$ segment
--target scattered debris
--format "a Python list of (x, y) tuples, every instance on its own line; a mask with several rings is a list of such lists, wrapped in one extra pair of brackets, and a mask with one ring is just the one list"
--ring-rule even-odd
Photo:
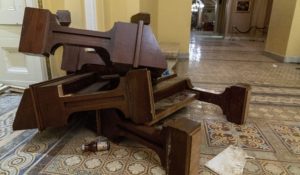
[(279, 66), (275, 64), (271, 65), (275, 68), (277, 68)]
[(205, 166), (220, 175), (241, 175), (243, 174), (243, 170), (246, 163), (246, 159), (249, 158), (255, 159), (252, 157), (248, 156), (246, 152), (241, 148), (231, 145), (230, 146), (216, 156), (211, 160), (206, 163)]
[(90, 152), (105, 151), (110, 149), (110, 144), (108, 140), (107, 139), (101, 140), (102, 139), (99, 139), (92, 141), (86, 144), (83, 144), (81, 148), (83, 152)]

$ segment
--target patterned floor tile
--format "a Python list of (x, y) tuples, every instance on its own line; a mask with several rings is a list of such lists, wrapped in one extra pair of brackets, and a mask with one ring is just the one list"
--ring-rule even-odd
[(287, 172), (280, 162), (264, 161), (260, 161), (261, 166), (262, 164), (263, 170), (266, 174), (282, 175), (286, 175), (288, 174)]
[(275, 107), (271, 105), (263, 105), (251, 104), (249, 110), (248, 118), (255, 118), (259, 119), (272, 120), (296, 121), (300, 121), (300, 108), (298, 107), (277, 106)]
[[(214, 51), (208, 51), (206, 50), (201, 52), (201, 57), (197, 56), (199, 55), (192, 55), (190, 58), (191, 61), (212, 60), (227, 61), (238, 61), (257, 62), (263, 62), (276, 63), (278, 62), (260, 53), (254, 53), (235, 51), (222, 51), (222, 54), (218, 53), (217, 53)], [(191, 48), (192, 50), (196, 50), (197, 49)], [(253, 56), (255, 56), (254, 60), (253, 57)]]
[(21, 94), (9, 93), (11, 94), (1, 94), (0, 97), (0, 116), (14, 109), (18, 106), (21, 99)]
[(263, 104), (274, 105), (291, 106), (300, 107), (300, 97), (285, 96), (271, 95), (259, 95), (253, 94), (251, 97), (251, 103), (254, 104)]
[(285, 168), (289, 174), (296, 175), (300, 174), (300, 164), (286, 163)]
[(253, 87), (252, 88), (253, 92), (262, 94), (278, 94), (285, 95), (300, 96), (300, 88), (289, 88), (273, 87), (265, 87), (255, 86)]
[[(245, 175), (263, 175), (261, 174), (268, 175), (298, 175), (300, 172), (300, 164), (298, 163), (293, 163), (277, 161), (264, 160), (260, 159), (248, 159), (244, 168), (243, 173)], [(215, 156), (213, 155), (209, 155), (201, 154), (199, 175), (200, 174), (214, 175), (218, 175), (203, 165), (208, 161), (210, 160)]]
[(262, 133), (254, 123), (249, 122), (243, 125), (236, 125), (232, 123), (219, 121), (209, 120), (205, 120), (205, 130), (207, 134), (208, 138), (208, 145), (212, 147), (226, 147), (230, 145), (235, 145), (240, 147), (244, 149), (251, 150), (265, 151), (270, 152), (274, 151), (272, 147), (268, 141)]
[(287, 175), (292, 174), (290, 175), (296, 174), (294, 175), (299, 174), (298, 169), (298, 167), (300, 164), (286, 163), (288, 162), (273, 161), (257, 159), (253, 159), (255, 160), (248, 160), (244, 169), (244, 174), (247, 175), (259, 175), (263, 174), (272, 175)]
[(260, 163), (255, 160), (247, 160), (244, 170), (244, 174), (263, 174), (263, 168), (262, 168)]
[[(0, 173), (13, 174), (24, 174), (24, 172), (36, 162), (45, 156), (45, 154), (63, 135), (65, 131), (60, 129), (53, 129), (48, 132), (38, 133), (35, 129), (32, 133), (32, 135), (23, 140), (20, 140), (21, 144), (17, 143), (18, 146), (12, 147), (1, 157), (0, 164)], [(0, 149), (6, 149), (2, 148)]]
[(294, 154), (300, 155), (300, 126), (298, 125), (293, 125), (275, 124), (270, 124), (270, 126), (273, 130), (276, 135), (288, 149), (290, 151)]
[(66, 174), (78, 174), (78, 172), (85, 174), (125, 174), (146, 174), (161, 175), (165, 174), (164, 170), (161, 167), (156, 155), (153, 151), (135, 143), (133, 147), (125, 143), (118, 145), (111, 143), (111, 148), (107, 151), (92, 153), (81, 153), (81, 145), (85, 143), (85, 138), (95, 138), (95, 134), (87, 129), (81, 127), (76, 129), (76, 131), (68, 133), (64, 140), (57, 145), (49, 154), (50, 156), (40, 162), (27, 173), (38, 174), (36, 173), (45, 174), (55, 174), (59, 173)]
[(16, 110), (16, 109), (14, 110), (9, 112), (3, 115), (0, 115), (0, 141), (4, 139), (10, 135), (13, 131), (12, 129), (12, 125), (14, 118)]
[(247, 64), (240, 62), (228, 61), (220, 63), (220, 61), (211, 60), (209, 61), (201, 61), (200, 65), (198, 61), (191, 62), (187, 61), (182, 61), (178, 63), (177, 67), (177, 71), (178, 75), (191, 78), (192, 82), (205, 83), (229, 84), (246, 83), (253, 85), (268, 86), (291, 87), (300, 87), (300, 80), (299, 71), (295, 68), (299, 67), (297, 65), (280, 63), (276, 63), (277, 67), (273, 67), (270, 63), (247, 62)]

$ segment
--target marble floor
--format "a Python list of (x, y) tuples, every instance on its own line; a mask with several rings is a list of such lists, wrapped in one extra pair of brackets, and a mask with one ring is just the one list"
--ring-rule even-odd
[(299, 64), (284, 64), (272, 59), (264, 54), (264, 42), (239, 41), (219, 40), (204, 40), (195, 36), (191, 39), (190, 52), (190, 60), (182, 60), (178, 65), (177, 72), (180, 76), (185, 76), (190, 77), (194, 85), (200, 87), (221, 92), (228, 86), (238, 83), (246, 83), (252, 85), (252, 91), (249, 114), (245, 125), (239, 126), (229, 123), (222, 116), (221, 111), (218, 107), (207, 104), (196, 102), (186, 109), (180, 114), (193, 119), (202, 123), (203, 138), (201, 148), (201, 169), (200, 174), (215, 174), (203, 167), (204, 163), (212, 158), (218, 153), (231, 144), (241, 147), (250, 155), (255, 157), (255, 160), (248, 161), (243, 174), (300, 174), (300, 83), (300, 75)]
[[(245, 124), (240, 126), (227, 122), (220, 108), (211, 104), (200, 102), (193, 102), (190, 106), (175, 113), (172, 117), (186, 117), (201, 123), (202, 140), (199, 166), (199, 174), (215, 174), (202, 165), (230, 145), (235, 145), (240, 147), (256, 159), (248, 161), (244, 170), (244, 174), (252, 174), (256, 175), (265, 174), (300, 174), (300, 75), (299, 64), (284, 64), (272, 59), (264, 54), (264, 42), (212, 40), (198, 38), (194, 36), (191, 40), (190, 49), (190, 58), (179, 60), (177, 67), (178, 76), (190, 77), (195, 86), (222, 92), (228, 86), (238, 83), (249, 83), (252, 87), (252, 93), (250, 104), (249, 115)], [(80, 150), (81, 144), (95, 138), (95, 134), (81, 125), (76, 123), (71, 126), (59, 129), (50, 129), (40, 133), (35, 130), (28, 130), (15, 133), (8, 129), (1, 131), (2, 138), (10, 139), (0, 139), (0, 174), (114, 174), (147, 174), (160, 175), (165, 173), (161, 167), (157, 156), (154, 152), (136, 143), (127, 140), (118, 145), (112, 144), (111, 150), (92, 154), (82, 153)], [(7, 128), (11, 127), (13, 117), (15, 112), (15, 108), (10, 108), (0, 114), (0, 125)], [(18, 97), (0, 97), (0, 103), (9, 104), (16, 104)], [(1, 112), (4, 106), (0, 104)]]

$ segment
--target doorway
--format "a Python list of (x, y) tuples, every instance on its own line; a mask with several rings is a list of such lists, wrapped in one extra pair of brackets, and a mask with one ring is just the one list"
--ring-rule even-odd
[(191, 27), (191, 33), (195, 35), (199, 35), (203, 37), (220, 37), (220, 38), (224, 37), (225, 29), (225, 20), (226, 4), (226, 0), (193, 0), (192, 5), (191, 12), (192, 10)]
[(31, 84), (39, 82), (47, 79), (47, 75), (46, 71), (44, 58), (36, 56), (28, 55), (18, 52), (19, 43), (21, 34), (22, 24), (25, 7), (38, 7), (38, 2), (35, 0), (0, 0), (0, 84), (28, 87), (30, 83)]

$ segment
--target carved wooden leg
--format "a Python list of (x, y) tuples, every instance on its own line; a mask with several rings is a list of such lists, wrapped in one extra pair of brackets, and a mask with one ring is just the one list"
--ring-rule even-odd
[(146, 146), (156, 152), (160, 158), (162, 166), (166, 169), (167, 174), (172, 175), (187, 175), (198, 174), (200, 150), (200, 124), (189, 119), (183, 118), (172, 120), (167, 121), (162, 128), (163, 129), (158, 129), (154, 127), (134, 124), (131, 122), (122, 118), (115, 110), (102, 110), (101, 115), (101, 121), (102, 135), (112, 140), (117, 140), (121, 137), (125, 137), (136, 141)]
[(248, 115), (248, 111), (250, 99), (250, 92), (251, 94), (250, 88), (251, 90), (250, 85), (238, 85), (230, 87), (228, 91), (225, 91), (227, 97), (226, 108), (227, 109), (222, 112), (226, 115), (228, 121), (238, 124), (243, 124), (245, 121)]
[(250, 90), (250, 85), (244, 84), (240, 84), (238, 85), (237, 85), (226, 88), (224, 92), (220, 94), (215, 93), (201, 89), (196, 88), (192, 89), (197, 92), (199, 94), (198, 99), (198, 100), (203, 101), (210, 103), (216, 104), (216, 105), (220, 106), (226, 116), (228, 121), (238, 124), (243, 124), (245, 121), (248, 113), (248, 109), (251, 91)]
[(198, 174), (199, 163), (200, 157), (200, 142), (201, 138), (200, 131), (201, 133), (200, 124), (188, 119), (184, 118), (180, 118), (180, 119), (168, 122), (166, 129), (167, 133), (165, 141), (166, 151), (165, 149), (166, 155), (166, 168), (167, 174), (174, 175), (191, 175)]
[(100, 110), (96, 110), (96, 126), (97, 124), (96, 129), (96, 134), (98, 135), (102, 135), (101, 122), (101, 111)]
[(13, 130), (20, 130), (27, 129), (38, 128), (38, 124), (36, 118), (36, 116), (34, 112), (34, 108), (32, 104), (32, 95), (30, 89), (25, 89), (24, 93), (15, 117), (13, 125)]

